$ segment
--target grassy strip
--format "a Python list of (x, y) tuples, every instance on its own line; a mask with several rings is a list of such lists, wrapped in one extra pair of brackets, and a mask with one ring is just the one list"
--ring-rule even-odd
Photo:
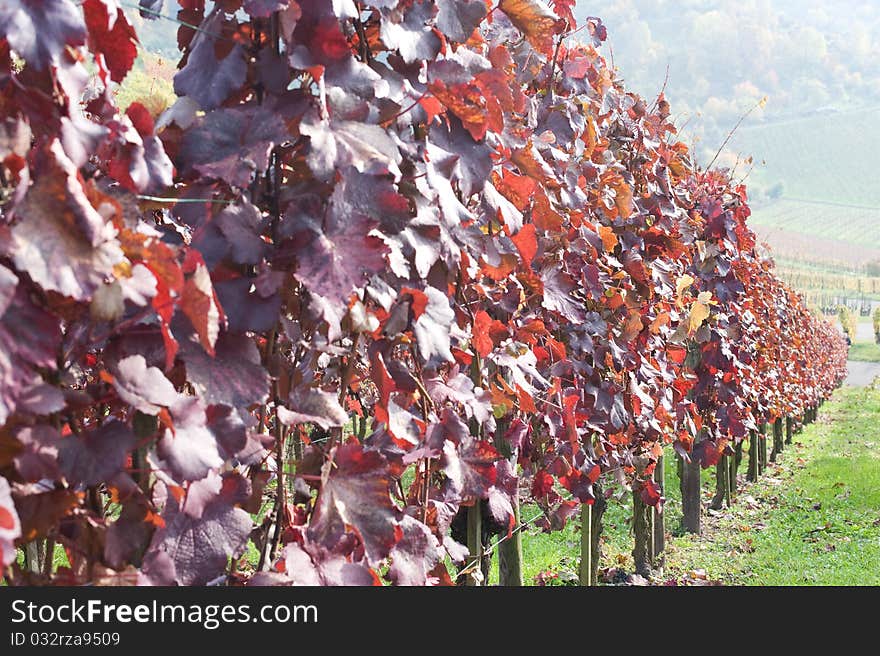
[(871, 362), (880, 362), (880, 344), (856, 341), (851, 344), (848, 357), (849, 360)]

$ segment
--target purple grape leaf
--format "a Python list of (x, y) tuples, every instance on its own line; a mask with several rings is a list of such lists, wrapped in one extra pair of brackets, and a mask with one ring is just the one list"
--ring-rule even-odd
[(556, 312), (572, 323), (581, 323), (585, 317), (582, 303), (575, 299), (571, 294), (577, 287), (576, 283), (566, 273), (556, 266), (549, 266), (540, 273), (544, 288), (542, 306), (552, 312)]
[(396, 404), (392, 399), (388, 404), (388, 432), (399, 442), (405, 442), (411, 445), (418, 445), (421, 439), (421, 433), (417, 419), (412, 413)]
[(205, 504), (200, 518), (196, 519), (181, 510), (171, 495), (162, 514), (166, 526), (156, 530), (145, 557), (143, 571), (156, 585), (174, 585), (195, 586), (204, 585), (225, 573), (229, 558), (240, 556), (244, 549), (253, 525), (250, 515), (240, 508), (234, 506), (222, 494)]
[[(432, 127), (430, 138), (435, 148), (444, 151), (445, 157), (454, 162), (451, 172), (451, 177), (458, 181), (464, 196), (468, 197), (482, 190), (490, 175), (493, 165), (492, 157), (493, 149), (483, 141), (475, 141), (457, 118), (453, 117), (446, 123)], [(485, 5), (480, 2), (475, 2), (481, 5), (485, 11)]]
[(224, 404), (246, 415), (248, 406), (265, 402), (268, 396), (270, 379), (267, 371), (262, 365), (259, 352), (252, 338), (244, 335), (221, 333), (215, 344), (215, 356), (211, 357), (201, 348), (189, 341), (182, 342), (179, 356), (186, 365), (187, 379), (201, 399), (207, 404)]
[(58, 388), (44, 383), (39, 382), (23, 391), (18, 400), (18, 407), (20, 411), (26, 412), (41, 416), (47, 416), (55, 412), (58, 412), (65, 408), (66, 402), (62, 390)]
[(484, 0), (452, 0), (440, 4), (436, 22), (437, 28), (451, 40), (463, 43), (467, 41), (488, 13)]
[(218, 228), (226, 238), (228, 243), (229, 253), (233, 261), (240, 264), (257, 264), (261, 260), (266, 248), (266, 244), (260, 237), (260, 228), (263, 218), (257, 208), (245, 199), (239, 203), (227, 206), (214, 220)]
[(157, 367), (147, 366), (145, 358), (141, 355), (133, 355), (120, 360), (115, 366), (113, 385), (121, 399), (131, 405), (144, 414), (157, 415), (163, 407), (170, 407), (178, 401), (179, 395), (173, 385)]
[(392, 583), (399, 586), (425, 586), (428, 581), (428, 574), (441, 560), (444, 553), (439, 542), (427, 526), (409, 515), (404, 515), (400, 524), (404, 536), (393, 548), (391, 552), (391, 563), (387, 576)]
[(344, 426), (348, 420), (348, 415), (337, 399), (338, 393), (327, 392), (313, 387), (297, 386), (291, 390), (287, 403), (288, 407), (278, 406), (278, 418), (286, 425), (291, 426), (302, 423), (313, 423), (326, 430), (331, 428)]
[(163, 8), (164, 0), (139, 0), (138, 6), (139, 8), (139, 15), (148, 20), (156, 20), (161, 14)]
[(437, 12), (436, 3), (417, 0), (415, 2), (397, 6), (392, 10), (386, 10), (381, 21), (380, 34), (383, 42), (390, 50), (398, 50), (405, 63), (411, 64), (419, 60), (433, 60), (440, 51), (441, 43), (433, 28), (434, 17)]
[(301, 133), (310, 138), (310, 145), (307, 156), (307, 162), (314, 175), (322, 180), (331, 180), (338, 170), (351, 166), (363, 173), (381, 175), (392, 173), (396, 178), (400, 176), (399, 164), (402, 160), (398, 147), (385, 130), (379, 126), (356, 121), (338, 120), (323, 120), (311, 114), (303, 119), (300, 129)]
[(197, 397), (182, 396), (169, 408), (174, 424), (174, 430), (167, 428), (158, 443), (156, 452), (161, 460), (162, 469), (167, 470), (176, 481), (195, 481), (204, 478), (213, 469), (221, 466), (224, 462), (219, 453), (217, 438), (208, 425), (206, 409)]
[(57, 318), (33, 304), (25, 285), (15, 282), (15, 287), (8, 276), (2, 273), (10, 271), (0, 266), (0, 275), (4, 275), (3, 290), (10, 299), (0, 317), (0, 426), (4, 425), (9, 417), (16, 409), (19, 397), (28, 393), (42, 382), (37, 371), (41, 368), (52, 370), (56, 368), (57, 347), (61, 336), (60, 326)]
[(217, 6), (205, 20), (191, 43), (186, 64), (174, 77), (174, 91), (179, 96), (187, 96), (194, 99), (204, 111), (209, 111), (223, 104), (231, 93), (239, 89), (245, 82), (247, 74), (247, 52), (241, 44), (237, 43), (218, 61), (217, 55), (218, 39), (215, 35), (222, 33), (225, 20), (223, 12)]
[(60, 437), (58, 430), (51, 426), (43, 424), (21, 428), (15, 435), (17, 441), (21, 443), (23, 449), (13, 458), (16, 470), (23, 480), (29, 482), (35, 482), (45, 479), (57, 479), (59, 474), (58, 449)]
[(331, 452), (330, 459), (334, 466), (325, 469), (324, 478), (308, 530), (308, 538), (331, 550), (339, 544), (348, 529), (353, 530), (362, 541), (367, 558), (373, 566), (379, 565), (402, 536), (398, 521), (399, 511), (391, 499), (390, 492), (391, 480), (386, 461), (378, 452), (366, 450), (357, 442), (350, 442), (337, 447)]
[(80, 46), (85, 43), (86, 29), (82, 13), (74, 3), (69, 0), (4, 0), (0, 5), (0, 40), (6, 39), (13, 51), (29, 64), (40, 70), (44, 70), (50, 66), (58, 64), (61, 56), (67, 46)]
[(29, 189), (21, 204), (13, 209), (18, 219), (11, 229), (11, 241), (6, 246), (18, 270), (28, 273), (32, 280), (44, 288), (81, 301), (89, 300), (96, 289), (104, 283), (105, 278), (113, 275), (113, 267), (123, 261), (123, 254), (115, 237), (116, 229), (104, 220), (89, 202), (77, 177), (78, 173), (74, 165), (60, 150), (57, 140), (39, 177)]
[(284, 122), (278, 114), (262, 107), (244, 106), (240, 107), (217, 109), (208, 113), (196, 126), (185, 133), (181, 145), (181, 153), (188, 171), (196, 170), (205, 176), (223, 181), (233, 186), (246, 187), (255, 173), (262, 173), (268, 166), (270, 153), (274, 145), (289, 138)]
[(140, 563), (139, 558), (149, 543), (154, 529), (153, 523), (146, 520), (152, 512), (144, 496), (140, 495), (126, 500), (117, 520), (110, 525), (107, 530), (104, 551), (108, 564), (117, 569), (121, 569), (125, 563), (133, 562)]
[(448, 440), (444, 445), (441, 460), (441, 467), (446, 476), (451, 489), (461, 500), (468, 501), (486, 498), (497, 477), (496, 462), (500, 457), (492, 445), (487, 442), (471, 439), (457, 450), (454, 444)]
[(62, 473), (71, 483), (92, 486), (110, 479), (123, 470), (128, 452), (135, 446), (136, 438), (127, 425), (117, 420), (111, 420), (92, 430), (65, 438), (59, 443), (58, 456), (59, 465)]
[(387, 176), (378, 176), (361, 174), (349, 167), (342, 175), (335, 187), (330, 202), (335, 213), (342, 216), (365, 215), (377, 222), (382, 232), (387, 235), (399, 233), (412, 220), (409, 200), (397, 191)]
[(316, 545), (307, 541), (302, 545), (292, 542), (285, 547), (282, 558), (285, 574), (285, 585), (361, 586), (371, 586), (379, 584), (376, 575), (365, 564), (349, 562), (344, 556), (328, 552)]
[(18, 278), (13, 271), (0, 264), (0, 317), (2, 317), (11, 304), (15, 294), (18, 284)]
[(347, 306), (350, 295), (357, 288), (364, 286), (372, 275), (385, 269), (387, 248), (380, 238), (366, 234), (379, 224), (360, 213), (346, 216), (330, 208), (325, 228), (313, 221), (300, 223), (298, 230), (291, 235), (291, 243), (296, 255), (297, 266), (294, 275), (308, 290), (343, 308)]
[(430, 424), (427, 430), (426, 444), (433, 449), (438, 451), (443, 449), (446, 440), (451, 440), (453, 444), (458, 445), (468, 440), (470, 436), (468, 427), (458, 414), (452, 408), (444, 407), (442, 412), (440, 421)]
[(241, 277), (214, 283), (214, 288), (227, 319), (227, 328), (229, 332), (234, 333), (252, 332), (261, 333), (270, 330), (276, 325), (281, 304), (281, 297), (277, 292), (264, 296), (260, 293), (260, 289), (251, 290), (255, 285), (255, 279), (247, 277)]
[(190, 516), (195, 519), (201, 519), (207, 506), (220, 495), (223, 485), (223, 481), (220, 475), (215, 472), (210, 472), (206, 477), (200, 480), (192, 482), (188, 486), (185, 499), (181, 510)]
[(15, 546), (15, 540), (22, 535), (21, 525), (17, 511), (11, 495), (10, 485), (6, 479), (0, 475), (0, 574), (2, 574), (5, 568), (15, 562), (17, 552)]

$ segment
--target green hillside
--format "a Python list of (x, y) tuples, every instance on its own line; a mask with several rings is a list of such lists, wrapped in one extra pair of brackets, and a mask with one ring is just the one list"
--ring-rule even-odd
[(866, 263), (880, 260), (880, 181), (877, 176), (876, 155), (880, 150), (880, 131), (875, 128), (880, 116), (880, 107), (847, 111), (819, 110), (806, 117), (741, 126), (729, 143), (728, 151), (739, 155), (741, 159), (752, 156), (756, 165), (748, 179), (753, 211), (752, 222), (761, 238), (767, 241), (777, 255), (792, 262), (821, 263), (828, 266), (863, 267)]

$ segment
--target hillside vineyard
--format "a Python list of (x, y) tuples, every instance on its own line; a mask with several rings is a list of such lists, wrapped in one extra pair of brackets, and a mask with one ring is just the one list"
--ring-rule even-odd
[[(201, 0), (191, 0), (177, 38), (183, 54), (174, 82), (177, 101), (158, 117), (136, 102), (120, 113), (112, 91), (134, 64), (137, 36), (116, 0), (5, 0), (0, 12), (0, 565), (10, 583), (292, 584), (448, 584), (458, 577), (478, 583), (480, 503), (504, 535), (513, 535), (519, 501), (540, 505), (546, 530), (555, 530), (600, 498), (603, 480), (620, 479), (648, 508), (663, 502), (652, 471), (663, 452), (683, 459), (683, 469), (714, 466), (764, 424), (811, 412), (845, 375), (846, 344), (830, 325), (812, 314), (756, 251), (745, 190), (720, 170), (698, 170), (677, 136), (665, 98), (644, 99), (625, 90), (601, 54), (606, 31), (599, 17), (576, 26), (569, 0), (423, 1), (228, 0), (207, 12)], [(451, 525), (460, 510), (467, 518), (466, 538), (453, 539)], [(70, 567), (37, 556), (62, 544)]]

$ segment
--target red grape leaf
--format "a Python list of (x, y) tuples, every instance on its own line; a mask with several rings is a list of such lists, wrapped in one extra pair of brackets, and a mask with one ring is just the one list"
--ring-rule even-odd
[(309, 539), (324, 545), (328, 550), (335, 548), (349, 528), (361, 538), (369, 562), (374, 566), (384, 559), (403, 535), (397, 519), (399, 512), (393, 503), (390, 494), (391, 480), (385, 460), (377, 451), (366, 451), (359, 443), (349, 442), (335, 448), (331, 453), (329, 461), (333, 465), (324, 469), (324, 478), (308, 530)]
[(505, 338), (509, 335), (507, 327), (499, 321), (491, 318), (485, 311), (481, 310), (476, 313), (473, 328), (473, 336), (474, 346), (478, 354), (484, 358), (488, 356), (495, 346), (495, 342)]
[(85, 0), (83, 7), (86, 24), (89, 32), (90, 45), (93, 52), (103, 55), (112, 80), (120, 83), (131, 69), (137, 54), (137, 37), (121, 8), (112, 0)]
[(511, 21), (526, 37), (536, 50), (548, 57), (552, 54), (554, 43), (554, 37), (562, 28), (564, 24), (542, 0), (500, 0), (499, 8), (506, 14)]
[(199, 336), (199, 341), (206, 352), (213, 356), (215, 352), (214, 346), (220, 331), (220, 324), (223, 317), (212, 283), (210, 275), (197, 250), (190, 250), (187, 255), (187, 262), (184, 266), (185, 270), (191, 260), (195, 261), (194, 272), (186, 278), (179, 304), (180, 309), (189, 320)]
[(530, 268), (533, 259), (537, 253), (537, 244), (535, 228), (535, 224), (525, 224), (515, 235), (514, 234), (511, 238), (519, 253), (525, 265)]
[(231, 505), (229, 499), (221, 494), (204, 505), (200, 518), (196, 519), (181, 510), (173, 496), (169, 495), (166, 506), (161, 515), (166, 525), (156, 531), (144, 559), (143, 572), (157, 585), (171, 585), (176, 584), (190, 586), (204, 585), (224, 574), (230, 557), (238, 557), (243, 552), (253, 525), (250, 515), (240, 508)]
[(89, 300), (96, 289), (104, 283), (105, 277), (112, 276), (114, 266), (124, 260), (112, 224), (106, 222), (89, 202), (84, 192), (75, 165), (62, 153), (60, 144), (56, 141), (37, 180), (29, 189), (22, 203), (13, 210), (18, 218), (11, 230), (11, 240), (7, 247), (17, 268), (28, 273), (35, 282), (44, 288), (78, 300)]

